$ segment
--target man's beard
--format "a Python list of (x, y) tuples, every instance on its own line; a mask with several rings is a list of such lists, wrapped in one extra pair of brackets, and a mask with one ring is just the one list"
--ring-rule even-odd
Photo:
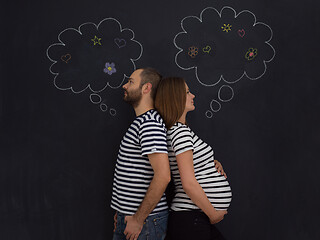
[(142, 97), (141, 89), (140, 88), (130, 93), (129, 92), (125, 90), (125, 93), (126, 91), (127, 95), (125, 95), (123, 99), (124, 99), (124, 101), (130, 104), (134, 107), (137, 107), (139, 104)]

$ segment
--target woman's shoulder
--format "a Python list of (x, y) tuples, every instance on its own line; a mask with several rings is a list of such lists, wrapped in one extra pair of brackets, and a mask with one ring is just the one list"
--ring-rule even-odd
[(180, 122), (176, 122), (168, 131), (167, 134), (170, 135), (176, 135), (177, 133), (184, 132), (191, 132), (191, 129), (186, 125)]

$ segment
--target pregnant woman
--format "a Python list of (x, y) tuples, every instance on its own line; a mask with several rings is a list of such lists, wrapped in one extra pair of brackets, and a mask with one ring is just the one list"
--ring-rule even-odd
[(223, 176), (216, 170), (212, 148), (198, 137), (189, 127), (186, 122), (186, 116), (188, 112), (195, 110), (194, 101), (194, 95), (190, 92), (188, 87), (183, 78), (172, 77), (162, 79), (159, 84), (156, 97), (155, 104), (156, 108), (163, 118), (168, 130), (167, 134), (168, 150), (171, 172), (174, 185), (174, 194), (169, 215), (167, 235), (166, 239), (175, 240), (194, 240), (225, 239), (214, 225), (223, 219), (230, 204), (232, 195), (230, 186), (224, 174)]

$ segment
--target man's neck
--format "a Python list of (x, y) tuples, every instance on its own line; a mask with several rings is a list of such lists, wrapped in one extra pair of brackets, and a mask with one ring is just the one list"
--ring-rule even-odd
[(136, 116), (138, 116), (152, 109), (154, 109), (154, 107), (153, 102), (142, 102), (144, 101), (140, 102), (138, 106), (134, 108)]

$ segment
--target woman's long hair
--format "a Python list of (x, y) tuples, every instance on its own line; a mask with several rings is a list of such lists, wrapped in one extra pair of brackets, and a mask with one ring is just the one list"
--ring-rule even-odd
[(163, 78), (159, 83), (158, 88), (156, 94), (155, 103), (155, 107), (162, 117), (168, 130), (178, 121), (178, 120), (182, 115), (185, 109), (186, 103), (186, 92), (185, 81), (183, 78), (175, 77), (169, 77), (167, 78)]

